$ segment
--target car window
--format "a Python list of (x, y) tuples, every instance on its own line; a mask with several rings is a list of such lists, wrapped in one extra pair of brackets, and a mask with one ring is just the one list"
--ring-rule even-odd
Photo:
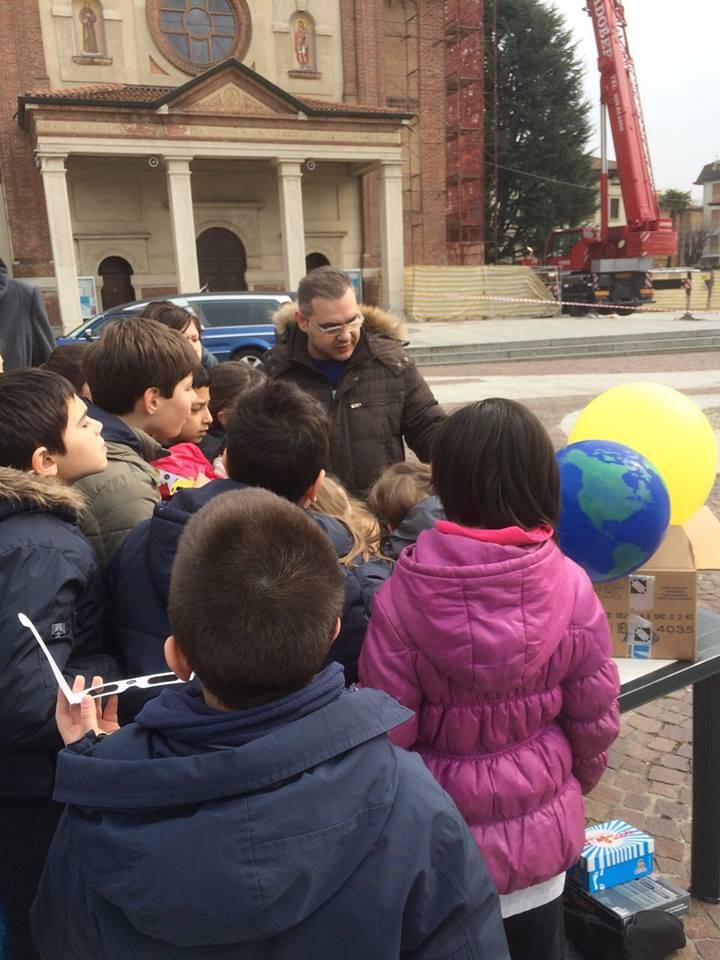
[(226, 326), (267, 325), (272, 323), (272, 315), (278, 306), (278, 301), (273, 298), (261, 298), (242, 300), (226, 300), (222, 299), (212, 300), (192, 301), (192, 305), (201, 312), (207, 326)]

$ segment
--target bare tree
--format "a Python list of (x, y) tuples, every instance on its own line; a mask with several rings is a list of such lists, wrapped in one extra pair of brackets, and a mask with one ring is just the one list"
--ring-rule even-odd
[(691, 267), (698, 266), (700, 262), (707, 240), (711, 236), (713, 232), (708, 225), (702, 224), (694, 229), (681, 232), (678, 237), (678, 258), (680, 265)]

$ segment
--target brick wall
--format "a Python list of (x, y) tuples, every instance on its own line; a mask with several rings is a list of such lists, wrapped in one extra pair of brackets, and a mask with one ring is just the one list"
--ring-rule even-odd
[[(37, 0), (13, 0), (4, 6), (3, 29), (0, 33), (0, 60), (3, 72), (0, 88), (0, 174), (4, 187), (13, 255), (12, 273), (18, 277), (46, 277), (54, 274), (41, 176), (35, 165), (29, 136), (20, 129), (14, 116), (17, 109), (17, 97), (23, 91), (49, 85), (45, 67), (38, 4)], [(55, 303), (51, 297), (48, 308), (52, 311)]]
[[(443, 264), (447, 262), (445, 218), (445, 82), (444, 13), (443, 0), (401, 3), (396, 0), (343, 0), (346, 10), (352, 12), (352, 18), (345, 21), (344, 46), (351, 47), (350, 38), (354, 35), (355, 57), (345, 64), (348, 71), (357, 63), (357, 98), (369, 103), (384, 103), (414, 112), (416, 117), (404, 138), (405, 256), (407, 264)], [(380, 265), (379, 202), (379, 177), (375, 172), (363, 177), (364, 268), (374, 268)], [(355, 80), (348, 72), (345, 79)]]

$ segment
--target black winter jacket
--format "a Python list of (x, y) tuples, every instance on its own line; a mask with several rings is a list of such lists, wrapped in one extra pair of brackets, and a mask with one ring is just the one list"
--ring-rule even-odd
[(362, 307), (365, 323), (356, 347), (336, 388), (315, 366), (307, 350), (307, 336), (291, 321), (293, 304), (287, 304), (276, 315), (276, 326), (281, 339), (269, 352), (262, 368), (269, 378), (289, 380), (318, 399), (329, 412), (331, 420), (331, 470), (353, 494), (363, 497), (384, 467), (405, 460), (404, 440), (422, 462), (428, 462), (434, 436), (445, 415), (418, 369), (405, 353), (402, 343), (393, 334), (392, 318), (383, 311)]
[(18, 612), (26, 613), (35, 624), (67, 679), (83, 673), (89, 685), (94, 673), (109, 681), (118, 677), (115, 661), (102, 652), (103, 586), (95, 553), (75, 523), (76, 511), (82, 501), (77, 492), (57, 482), (9, 468), (0, 468), (0, 796), (31, 798), (51, 795), (56, 752), (62, 745), (54, 719), (57, 686), (46, 659), (29, 630), (18, 622)]

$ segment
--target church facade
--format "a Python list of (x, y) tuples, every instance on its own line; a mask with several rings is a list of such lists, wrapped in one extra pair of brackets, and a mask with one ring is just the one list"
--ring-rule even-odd
[(0, 253), (11, 274), (41, 287), (54, 321), (68, 331), (93, 312), (126, 300), (199, 290), (293, 290), (308, 267), (331, 262), (361, 277), (365, 299), (403, 310), (404, 265), (445, 263), (445, 70), (443, 0), (27, 0), (14, 0), (0, 48), (5, 75), (0, 90), (0, 177)]

